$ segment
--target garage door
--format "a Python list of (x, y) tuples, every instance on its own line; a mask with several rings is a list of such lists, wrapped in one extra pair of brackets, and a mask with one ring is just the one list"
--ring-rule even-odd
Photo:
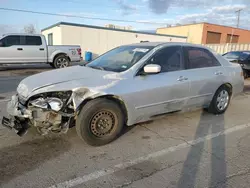
[(211, 32), (207, 32), (207, 37), (206, 44), (219, 44), (220, 42), (221, 37), (221, 33)]

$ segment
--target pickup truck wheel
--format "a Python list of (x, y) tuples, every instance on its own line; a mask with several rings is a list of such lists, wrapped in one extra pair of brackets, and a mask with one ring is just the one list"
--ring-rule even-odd
[(60, 56), (56, 57), (53, 63), (54, 67), (57, 68), (64, 68), (69, 66), (69, 61), (68, 57), (67, 57), (64, 55), (58, 55)]
[(111, 142), (117, 138), (120, 134), (123, 128), (124, 124), (124, 117), (121, 109), (119, 105), (110, 100), (106, 99), (97, 99), (88, 102), (81, 110), (78, 117), (76, 121), (76, 129), (78, 136), (82, 139), (88, 144), (94, 146), (99, 146), (107, 144)]
[(49, 64), (52, 68), (56, 68), (55, 67), (53, 63), (49, 63)]

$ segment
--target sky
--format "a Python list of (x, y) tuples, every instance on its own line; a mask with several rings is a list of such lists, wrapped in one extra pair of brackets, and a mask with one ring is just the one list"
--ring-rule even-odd
[[(22, 32), (25, 25), (33, 24), (39, 33), (41, 29), (61, 21), (83, 24), (103, 26), (106, 24), (114, 24), (122, 26), (132, 26), (133, 30), (154, 30), (160, 27), (165, 27), (170, 25), (206, 22), (231, 26), (235, 27), (237, 24), (237, 14), (234, 12), (239, 9), (243, 9), (241, 12), (240, 27), (246, 29), (250, 29), (250, 0), (0, 0), (0, 33), (17, 32)], [(63, 16), (55, 16), (34, 14), (1, 10), (1, 8), (6, 8), (27, 10), (59, 14), (68, 15), (73, 15), (77, 16), (125, 20), (135, 21), (140, 23), (129, 23), (109, 21), (94, 20), (83, 18), (75, 18)]]

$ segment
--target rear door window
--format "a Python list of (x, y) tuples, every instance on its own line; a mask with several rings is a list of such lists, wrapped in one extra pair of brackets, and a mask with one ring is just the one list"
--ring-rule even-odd
[(38, 46), (42, 45), (42, 41), (40, 36), (25, 36), (25, 45)]
[(211, 67), (220, 66), (220, 64), (218, 61), (210, 51), (202, 48), (192, 47), (184, 47), (185, 58), (187, 69), (195, 69), (200, 68)]

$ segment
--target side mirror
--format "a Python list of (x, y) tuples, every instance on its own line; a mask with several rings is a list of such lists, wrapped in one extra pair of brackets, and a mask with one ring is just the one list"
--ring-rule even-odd
[(144, 71), (145, 73), (154, 74), (161, 72), (161, 66), (156, 64), (149, 64), (145, 66), (144, 67)]
[(0, 47), (4, 47), (3, 41), (2, 43), (0, 40)]

